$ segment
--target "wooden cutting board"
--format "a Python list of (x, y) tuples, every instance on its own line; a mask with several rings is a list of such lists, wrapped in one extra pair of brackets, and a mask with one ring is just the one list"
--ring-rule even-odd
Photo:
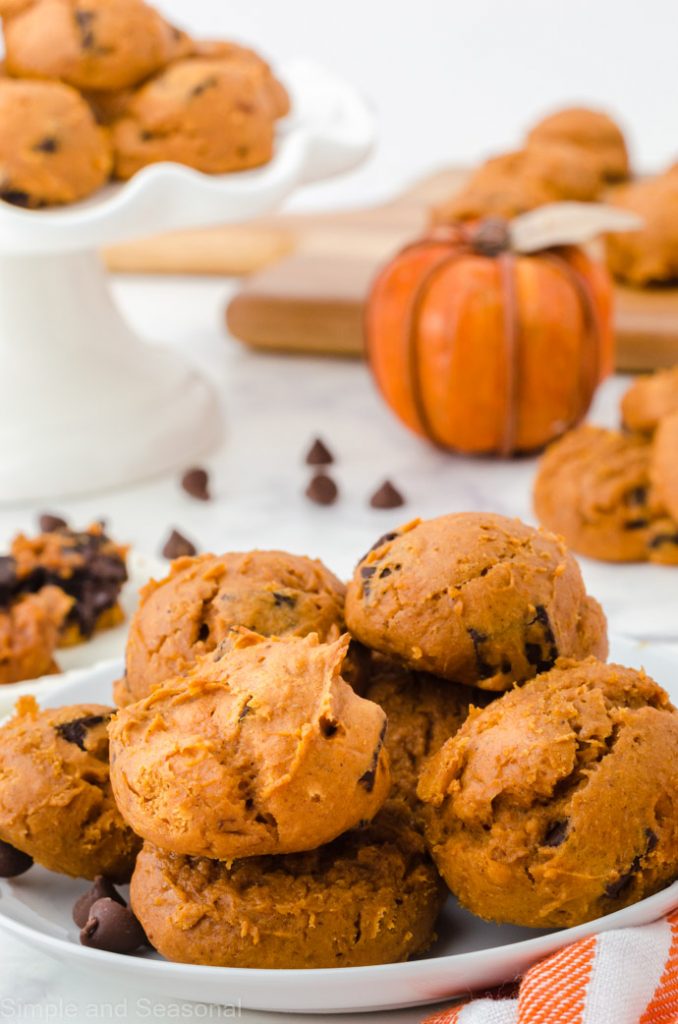
[[(459, 188), (468, 171), (449, 168), (428, 177), (383, 206), (323, 215), (281, 216), (260, 219), (248, 225), (219, 227), (200, 231), (184, 232), (113, 248), (105, 256), (112, 271), (249, 275), (226, 311), (229, 333), (250, 346), (267, 350), (357, 356), (363, 353), (362, 320), (364, 296), (377, 267), (427, 226), (430, 208)], [(619, 370), (648, 370), (678, 363), (678, 288), (641, 291), (617, 287), (617, 365)]]

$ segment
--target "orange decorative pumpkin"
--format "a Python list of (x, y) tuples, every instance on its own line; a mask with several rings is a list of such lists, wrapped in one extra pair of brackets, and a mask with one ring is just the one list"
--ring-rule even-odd
[(503, 455), (537, 450), (584, 418), (599, 382), (611, 372), (613, 363), (612, 286), (605, 268), (576, 246), (557, 246), (527, 255), (512, 252), (508, 223), (493, 219), (476, 223), (435, 229), (429, 236), (403, 249), (377, 276), (370, 293), (366, 315), (367, 352), (373, 375), (388, 404), (408, 427), (443, 447), (467, 454), (493, 453)]

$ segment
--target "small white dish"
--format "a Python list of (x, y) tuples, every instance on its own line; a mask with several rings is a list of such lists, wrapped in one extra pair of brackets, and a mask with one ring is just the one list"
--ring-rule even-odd
[[(424, 958), (406, 963), (370, 967), (309, 970), (259, 970), (209, 967), (169, 963), (156, 954), (121, 956), (80, 946), (77, 929), (70, 918), (73, 901), (88, 887), (86, 882), (67, 879), (36, 867), (22, 877), (0, 881), (0, 926), (32, 946), (70, 966), (88, 971), (91, 975), (117, 979), (123, 991), (126, 984), (140, 985), (165, 997), (233, 1005), (255, 1010), (303, 1013), (333, 1013), (394, 1009), (437, 1002), (512, 980), (534, 962), (578, 939), (612, 929), (649, 923), (678, 907), (678, 882), (651, 897), (608, 916), (568, 930), (546, 931), (488, 924), (461, 910), (451, 897), (440, 920), (438, 943)], [(633, 667), (644, 667), (678, 702), (678, 687), (675, 652), (616, 638), (612, 643), (611, 659)], [(49, 691), (48, 705), (89, 700), (110, 702), (110, 684), (122, 667), (118, 664), (96, 668), (67, 680)]]
[(56, 650), (55, 658), (63, 672), (44, 676), (34, 679), (0, 686), (0, 717), (10, 712), (16, 700), (22, 696), (32, 694), (44, 704), (52, 704), (51, 695), (66, 683), (70, 684), (81, 678), (86, 679), (95, 671), (115, 664), (117, 668), (124, 653), (130, 619), (138, 604), (139, 589), (151, 578), (162, 579), (169, 570), (169, 564), (143, 555), (132, 550), (128, 556), (128, 579), (121, 592), (120, 601), (126, 618), (119, 626), (96, 633), (91, 639), (75, 646)]

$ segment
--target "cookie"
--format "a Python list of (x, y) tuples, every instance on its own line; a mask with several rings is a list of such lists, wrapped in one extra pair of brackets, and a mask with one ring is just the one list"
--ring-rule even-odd
[(552, 667), (559, 656), (582, 657), (592, 654), (607, 656), (606, 620), (598, 603), (587, 596), (577, 563), (559, 538), (503, 516), (480, 513), (465, 513), (412, 522), (381, 538), (358, 565), (346, 594), (346, 620), (349, 629), (362, 643), (411, 667), (451, 681), (499, 692)]
[(46, 585), (57, 586), (72, 600), (70, 610), (61, 630), (59, 646), (70, 646), (88, 639), (96, 632), (119, 625), (125, 618), (119, 600), (121, 589), (127, 579), (126, 560), (127, 549), (111, 540), (100, 523), (94, 523), (86, 531), (74, 531), (65, 526), (33, 537), (18, 534), (12, 542), (9, 558), (5, 560), (5, 580), (10, 592), (15, 594), (34, 591)]
[(463, 905), (485, 919), (532, 927), (570, 927), (608, 914), (657, 892), (678, 877), (678, 820), (674, 810), (678, 771), (675, 755), (678, 739), (678, 716), (664, 691), (644, 673), (590, 659), (581, 663), (566, 662), (471, 715), (459, 731), (424, 768), (417, 793), (426, 805), (426, 834), (434, 859), (448, 884)]
[(420, 806), (416, 793), (419, 775), (426, 760), (440, 749), (445, 742), (460, 728), (474, 705), (483, 706), (488, 703), (488, 693), (474, 690), (467, 686), (460, 686), (421, 672), (409, 671), (378, 655), (373, 655), (364, 696), (380, 706), (387, 716), (386, 750), (389, 756), (392, 784), (389, 798), (403, 801), (418, 821)]
[(188, 37), (165, 21), (157, 11), (140, 0), (35, 0), (31, 4), (5, 20), (4, 28), (6, 59), (9, 74), (22, 78), (58, 79), (82, 90), (116, 91), (135, 85), (161, 69), (172, 60), (186, 52)]
[(323, 640), (337, 640), (343, 629), (344, 586), (320, 561), (276, 551), (253, 552), (180, 558), (173, 563), (168, 577), (158, 582), (152, 581), (141, 590), (139, 606), (131, 621), (126, 652), (126, 675), (115, 688), (117, 703), (125, 704), (148, 695), (155, 686), (188, 670), (197, 658), (214, 650), (234, 626), (243, 626), (262, 635), (297, 636), (315, 633)]
[(254, 857), (229, 863), (167, 854), (147, 843), (139, 856), (131, 885), (131, 904), (155, 949), (172, 961), (220, 966), (268, 969), (331, 968), (399, 962), (424, 952), (434, 940), (435, 921), (444, 899), (443, 887), (419, 837), (402, 815), (387, 806), (371, 825), (345, 834), (329, 844), (309, 852), (272, 857)]
[(459, 219), (474, 219), (489, 215), (509, 218), (550, 202), (565, 200), (591, 201), (599, 195), (602, 185), (602, 177), (594, 159), (582, 153), (580, 149), (565, 142), (553, 142), (548, 144), (534, 143), (523, 149), (505, 153), (489, 159), (474, 171), (460, 192), (446, 204), (438, 208), (437, 219), (443, 222)]
[(528, 145), (535, 143), (543, 144), (564, 143), (574, 146), (582, 151), (582, 155), (594, 160), (602, 177), (608, 181), (618, 181), (629, 177), (629, 158), (623, 133), (617, 124), (605, 113), (584, 108), (570, 108), (558, 111), (541, 120), (530, 132), (527, 138)]
[(206, 40), (195, 43), (193, 48), (194, 56), (217, 60), (244, 66), (251, 70), (262, 79), (270, 95), (275, 117), (284, 117), (289, 113), (291, 105), (289, 95), (283, 83), (277, 79), (270, 66), (258, 53), (251, 49), (230, 41)]
[(208, 174), (219, 174), (262, 166), (272, 159), (276, 110), (267, 79), (258, 71), (241, 62), (195, 57), (176, 62), (139, 89), (127, 105), (125, 115), (112, 126), (112, 133), (115, 155), (115, 175), (125, 181), (146, 165), (168, 161), (184, 164)]
[[(672, 534), (664, 543), (673, 550), (678, 550), (678, 410), (662, 419), (659, 424), (651, 449), (651, 464), (650, 473), (658, 498), (668, 510), (672, 520)], [(678, 553), (675, 560), (678, 562)]]
[(54, 653), (64, 623), (70, 611), (72, 602), (56, 587), (44, 587), (35, 594), (27, 594), (8, 602), (1, 599), (2, 584), (0, 579), (0, 685), (37, 678), (60, 670), (54, 659)]
[(340, 675), (349, 640), (346, 636), (331, 644), (320, 644), (315, 636), (266, 639), (248, 632), (234, 635), (215, 652), (202, 658), (188, 675), (156, 689), (150, 696), (120, 711), (111, 725), (111, 775), (115, 795), (123, 816), (140, 836), (169, 852), (222, 859), (302, 851), (324, 844), (363, 820), (370, 820), (384, 803), (390, 786), (388, 758), (383, 749), (387, 718), (378, 706), (357, 696)]
[(55, 82), (34, 82), (0, 78), (0, 199), (20, 207), (35, 208), (73, 202), (89, 195), (102, 186), (110, 176), (112, 161), (110, 142), (107, 133), (97, 125), (91, 110), (79, 94), (68, 86)]
[(27, 854), (46, 868), (67, 875), (92, 879), (97, 875), (105, 875), (115, 881), (128, 881), (140, 842), (124, 822), (114, 802), (109, 778), (107, 725), (113, 709), (96, 704), (76, 705), (40, 711), (32, 696), (18, 700), (14, 716), (0, 728), (0, 839)]
[(634, 286), (643, 286), (666, 283), (678, 280), (678, 174), (666, 174), (659, 177), (645, 179), (615, 190), (609, 200), (612, 204), (640, 215), (644, 222), (642, 227), (634, 231), (610, 234), (606, 239), (606, 252), (608, 268), (617, 279)]
[(627, 430), (645, 433), (653, 433), (661, 419), (670, 414), (678, 411), (678, 366), (651, 374), (637, 377), (623, 396), (621, 402), (622, 421)]
[(534, 487), (534, 504), (536, 513), (542, 525), (562, 535), (573, 551), (599, 560), (617, 562), (650, 561), (672, 564), (678, 561), (677, 525), (672, 522), (651, 483), (650, 472), (650, 443), (642, 437), (586, 425), (570, 432), (550, 446), (540, 461)]

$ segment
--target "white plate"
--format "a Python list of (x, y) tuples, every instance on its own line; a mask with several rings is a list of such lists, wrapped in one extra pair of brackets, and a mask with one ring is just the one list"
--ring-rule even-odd
[(51, 694), (66, 683), (72, 684), (81, 677), (86, 681), (92, 671), (119, 662), (124, 653), (130, 617), (137, 607), (139, 589), (152, 577), (163, 578), (169, 570), (169, 564), (131, 551), (128, 557), (128, 580), (123, 587), (120, 600), (126, 619), (117, 627), (99, 632), (90, 640), (74, 646), (55, 651), (56, 660), (62, 670), (61, 674), (50, 674), (31, 680), (0, 686), (0, 717), (10, 711), (18, 697), (33, 694), (45, 704), (52, 704)]
[[(552, 932), (488, 924), (461, 910), (450, 898), (439, 926), (439, 941), (425, 958), (404, 964), (316, 970), (259, 970), (195, 966), (166, 962), (156, 954), (123, 956), (82, 947), (70, 915), (74, 900), (88, 885), (35, 868), (17, 879), (0, 881), (0, 925), (29, 944), (67, 964), (119, 982), (122, 991), (127, 983), (140, 985), (165, 997), (244, 1006), (249, 1009), (301, 1013), (325, 1013), (388, 1009), (431, 1003), (511, 980), (537, 960), (579, 938), (614, 928), (648, 923), (678, 907), (678, 882), (656, 895), (606, 917), (575, 928)], [(617, 639), (612, 642), (612, 660), (646, 669), (678, 700), (675, 654), (664, 649)], [(110, 701), (110, 685), (121, 665), (96, 668), (49, 691), (49, 705), (86, 700)]]

